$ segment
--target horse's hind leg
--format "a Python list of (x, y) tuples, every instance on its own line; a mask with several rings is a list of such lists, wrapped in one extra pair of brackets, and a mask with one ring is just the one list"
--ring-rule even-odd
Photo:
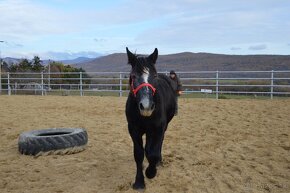
[(167, 131), (168, 124), (165, 124), (162, 136), (162, 138), (160, 146), (160, 159), (158, 165), (158, 166), (162, 166), (163, 164), (163, 158), (162, 153), (163, 143), (165, 135), (166, 129)]
[(136, 164), (137, 171), (136, 173), (135, 182), (133, 185), (133, 189), (143, 189), (145, 188), (145, 184), (143, 172), (143, 168), (144, 152), (142, 137), (143, 136), (134, 130), (135, 129), (130, 130), (130, 126), (129, 125), (129, 130), (131, 137), (133, 141), (134, 147), (134, 157)]
[(162, 166), (163, 164), (162, 151), (163, 142), (164, 138), (164, 134), (163, 134), (161, 142), (159, 149), (160, 149), (160, 158), (157, 164), (157, 166)]

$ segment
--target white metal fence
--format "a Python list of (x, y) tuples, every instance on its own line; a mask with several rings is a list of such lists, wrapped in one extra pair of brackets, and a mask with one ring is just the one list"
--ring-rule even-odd
[[(43, 72), (39, 73), (15, 73), (9, 72), (7, 73), (2, 73), (0, 83), (1, 81), (0, 94), (12, 95), (23, 94), (52, 95), (116, 95), (121, 96), (126, 95), (129, 91), (128, 80), (129, 72), (90, 72), (52, 73)], [(290, 71), (195, 71), (191, 72), (177, 72), (183, 84), (183, 90), (184, 96), (189, 95), (195, 96), (221, 98), (221, 96), (230, 95), (241, 95), (266, 96), (272, 99), (275, 96), (290, 96)], [(166, 71), (162, 73), (168, 74)]]

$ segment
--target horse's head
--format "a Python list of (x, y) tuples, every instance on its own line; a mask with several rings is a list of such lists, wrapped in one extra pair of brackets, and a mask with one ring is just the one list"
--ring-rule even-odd
[(154, 78), (157, 77), (157, 72), (155, 66), (156, 61), (158, 56), (158, 51), (156, 47), (154, 51), (150, 56), (146, 57), (141, 57), (134, 54), (130, 52), (128, 48), (126, 48), (127, 53), (128, 57), (128, 62), (132, 67), (130, 75), (130, 81), (129, 81), (131, 89), (131, 95), (136, 98), (137, 104), (141, 115), (144, 116), (148, 117), (152, 114), (155, 109), (155, 104), (153, 99), (155, 94), (156, 90), (152, 84)]

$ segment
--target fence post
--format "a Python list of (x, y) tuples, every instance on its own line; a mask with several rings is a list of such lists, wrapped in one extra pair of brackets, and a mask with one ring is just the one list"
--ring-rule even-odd
[(17, 82), (14, 82), (14, 95), (17, 95)]
[(2, 60), (0, 60), (0, 96), (2, 93)]
[(271, 94), (271, 99), (273, 99), (273, 94), (274, 80), (274, 70), (272, 70), (271, 73), (271, 91), (270, 96)]
[(10, 74), (11, 73), (7, 72), (7, 81), (8, 93), (9, 97), (11, 94), (10, 81)]
[(83, 96), (83, 91), (82, 78), (82, 72), (80, 72), (80, 96)]
[(122, 74), (120, 71), (119, 78), (119, 97), (122, 97)]
[(41, 73), (41, 85), (42, 97), (44, 94), (44, 88), (43, 83), (44, 85), (44, 81), (43, 70)]
[(220, 72), (216, 71), (216, 99), (220, 98), (219, 97), (219, 73)]
[(52, 88), (51, 87), (50, 85), (51, 71), (51, 64), (49, 59), (48, 68), (48, 89)]

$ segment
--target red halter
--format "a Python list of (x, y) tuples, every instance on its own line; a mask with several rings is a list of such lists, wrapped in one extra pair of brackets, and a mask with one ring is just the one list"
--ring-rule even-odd
[(131, 89), (135, 97), (136, 97), (138, 91), (143, 87), (147, 86), (152, 90), (153, 94), (154, 97), (156, 90), (156, 88), (155, 88), (149, 83), (144, 83), (140, 84), (137, 88), (134, 89), (134, 83), (133, 85), (134, 80), (132, 78), (131, 83)]

